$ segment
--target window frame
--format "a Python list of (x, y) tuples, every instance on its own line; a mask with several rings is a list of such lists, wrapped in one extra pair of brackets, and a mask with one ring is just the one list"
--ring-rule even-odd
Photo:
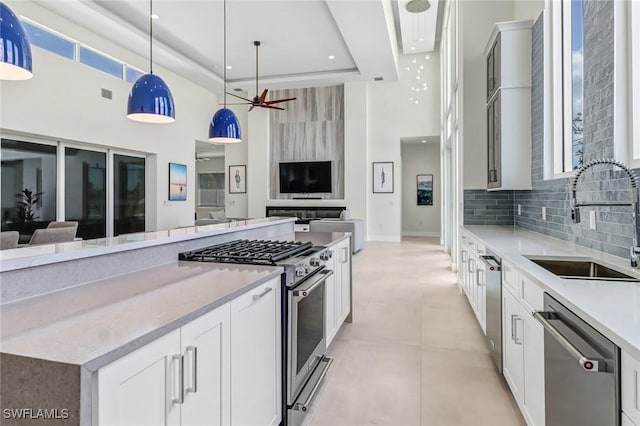
[[(621, 105), (621, 109), (626, 107), (627, 114), (622, 116), (625, 121), (621, 121), (618, 127), (629, 132), (629, 136), (624, 143), (628, 144), (629, 159), (627, 160), (632, 168), (640, 168), (640, 124), (635, 122), (629, 117), (636, 117), (640, 112), (640, 47), (639, 43), (633, 43), (633, 40), (637, 40), (640, 35), (640, 3), (636, 1), (630, 2), (619, 2), (624, 4), (618, 6), (616, 18), (620, 16), (622, 18), (620, 22), (626, 24), (627, 28), (622, 28), (615, 35), (626, 32), (626, 37), (620, 34), (620, 40), (626, 42), (617, 47), (616, 53), (620, 52), (622, 57), (627, 60), (627, 64), (622, 63), (621, 71), (628, 71), (628, 83), (632, 90), (621, 92), (631, 97), (618, 103), (615, 106)], [(624, 21), (624, 16), (629, 17)], [(625, 11), (624, 7), (630, 8)]]
[[(544, 19), (544, 153), (544, 180), (563, 178), (574, 175), (573, 164), (573, 148), (572, 125), (573, 100), (572, 91), (573, 82), (572, 77), (571, 28), (571, 0), (545, 0)], [(570, 53), (565, 55), (566, 50)]]

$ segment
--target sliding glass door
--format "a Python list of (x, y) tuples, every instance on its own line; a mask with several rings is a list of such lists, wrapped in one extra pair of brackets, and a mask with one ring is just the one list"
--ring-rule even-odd
[(107, 184), (106, 163), (107, 157), (106, 153), (81, 149), (65, 147), (65, 220), (78, 222), (77, 237), (84, 239), (102, 238), (106, 236), (107, 205)]
[(114, 203), (114, 235), (138, 232), (144, 232), (145, 228), (145, 158), (114, 154), (113, 159)]

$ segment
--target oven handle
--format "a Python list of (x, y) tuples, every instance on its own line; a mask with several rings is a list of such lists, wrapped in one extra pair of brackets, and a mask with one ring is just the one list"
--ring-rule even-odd
[(533, 315), (542, 325), (546, 331), (550, 333), (558, 342), (562, 347), (566, 349), (579, 364), (585, 372), (606, 372), (606, 366), (604, 360), (595, 359), (589, 358), (585, 355), (574, 345), (567, 339), (551, 324), (550, 320), (556, 319), (558, 320), (556, 312), (536, 311)]
[(297, 288), (292, 292), (294, 297), (300, 297), (305, 298), (317, 287), (324, 281), (329, 277), (335, 273), (331, 270), (325, 270), (318, 272), (318, 275), (322, 275), (316, 279), (309, 284), (304, 286), (304, 288)]

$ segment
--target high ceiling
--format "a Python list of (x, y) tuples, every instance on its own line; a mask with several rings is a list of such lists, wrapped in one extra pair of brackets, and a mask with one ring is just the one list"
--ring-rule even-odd
[[(334, 84), (357, 80), (372, 81), (381, 76), (385, 82), (398, 80), (397, 54), (403, 50), (407, 53), (433, 50), (436, 38), (439, 0), (431, 0), (431, 8), (420, 16), (408, 14), (404, 8), (405, 0), (296, 0), (227, 0), (227, 65), (232, 67), (227, 72), (228, 90), (241, 89), (253, 96), (255, 89), (255, 53), (254, 40), (260, 40), (260, 88), (276, 89)], [(161, 65), (217, 93), (222, 92), (223, 58), (223, 2), (219, 0), (154, 0), (154, 12), (159, 18), (154, 20), (154, 63)], [(142, 0), (33, 0), (47, 9), (143, 56), (148, 57), (149, 2)], [(407, 46), (415, 46), (416, 40), (420, 41), (416, 49)]]

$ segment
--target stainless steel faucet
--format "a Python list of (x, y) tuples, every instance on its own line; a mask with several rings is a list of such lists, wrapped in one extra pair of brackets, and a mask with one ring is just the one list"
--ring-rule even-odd
[[(638, 199), (638, 179), (634, 171), (623, 163), (612, 159), (599, 159), (588, 162), (578, 169), (571, 183), (572, 196), (571, 201), (571, 218), (574, 223), (579, 223), (581, 219), (580, 216), (580, 207), (587, 206), (632, 206), (632, 217), (635, 228), (632, 245), (630, 248), (630, 259), (631, 267), (638, 268), (638, 256), (640, 252), (639, 242), (640, 238), (640, 215)], [(631, 202), (625, 203), (610, 202), (608, 203), (578, 203), (576, 198), (578, 181), (580, 177), (587, 169), (599, 164), (610, 164), (619, 167), (628, 175), (631, 186)]]

